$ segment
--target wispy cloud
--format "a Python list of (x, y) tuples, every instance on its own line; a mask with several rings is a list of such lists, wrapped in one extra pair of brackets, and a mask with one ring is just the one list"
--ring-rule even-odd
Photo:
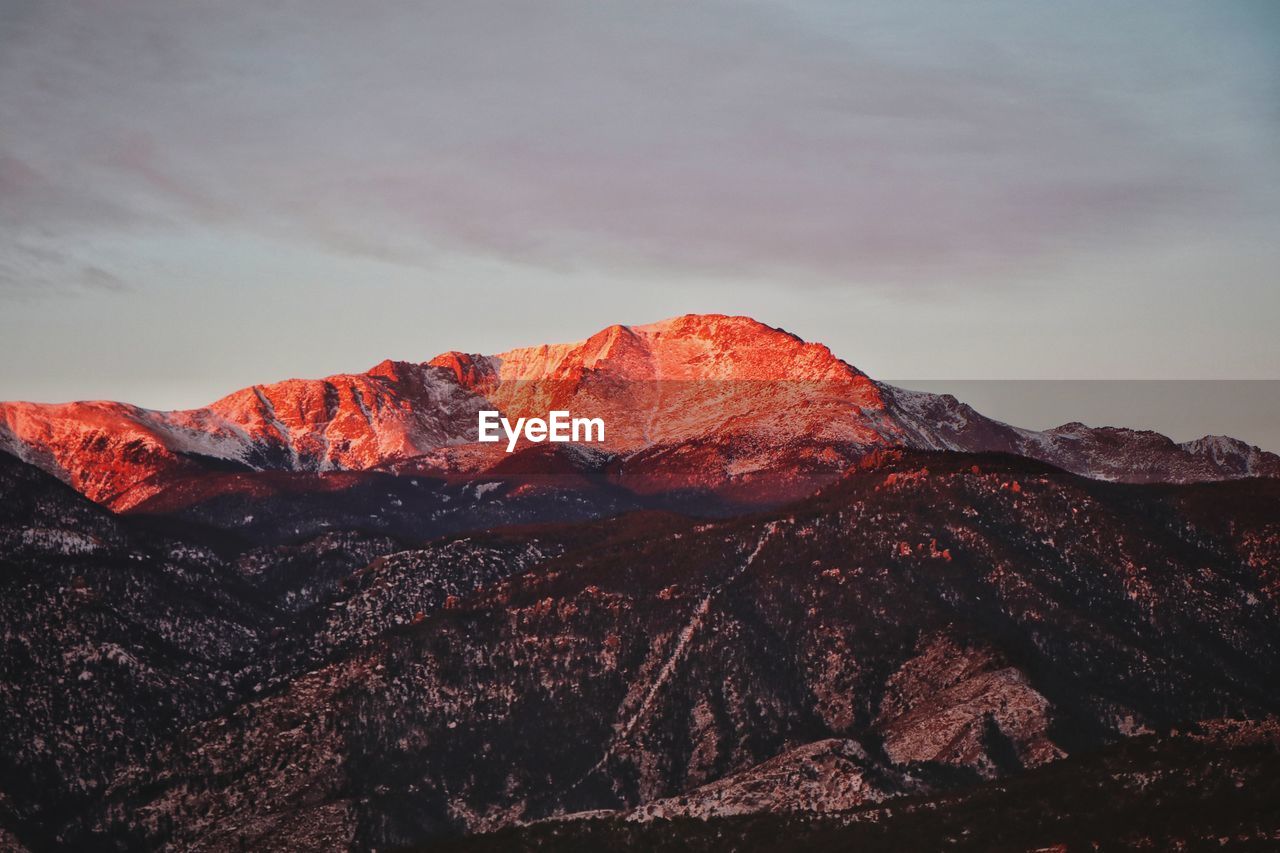
[[(882, 281), (899, 284), (981, 279), (994, 286), (1083, 252), (1111, 251), (1276, 211), (1275, 111), (1260, 111), (1277, 63), (1249, 21), (1212, 18), (1201, 6), (1165, 3), (1115, 10), (996, 3), (962, 10), (950, 4), (833, 5), (565, 3), (378, 4), (355, 13), (347, 3), (203, 4), (135, 0), (121, 5), (41, 4), (14, 22), (0, 65), (0, 123), (11, 129), (0, 165), (0, 218), (23, 226), (0, 240), (11, 279), (28, 267), (21, 255), (65, 249), (79, 231), (213, 225), (336, 250), (424, 264), (436, 252), (464, 252), (550, 266), (636, 267), (817, 282)], [(1216, 53), (1224, 43), (1233, 48), (1230, 64)]]

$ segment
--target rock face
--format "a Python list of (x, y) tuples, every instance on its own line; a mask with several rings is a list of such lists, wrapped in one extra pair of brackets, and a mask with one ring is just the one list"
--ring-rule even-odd
[(951, 636), (924, 638), (916, 655), (888, 680), (879, 719), (886, 754), (893, 763), (934, 762), (974, 768), (987, 777), (1017, 769), (1041, 765), (1066, 755), (1049, 737), (1051, 702), (1032, 688), (1025, 674), (999, 659), (998, 652), (991, 648), (963, 649)]
[(579, 343), (532, 347), (486, 356), (449, 352), (421, 365), (386, 361), (365, 373), (284, 382), (240, 390), (202, 409), (162, 413), (120, 403), (0, 404), (0, 446), (62, 479), (97, 502), (124, 511), (213, 471), (363, 471), (410, 462), (421, 473), (483, 473), (503, 460), (500, 447), (475, 444), (477, 412), (489, 407), (515, 418), (564, 408), (582, 417), (604, 417), (610, 428), (600, 449), (625, 462), (625, 483), (645, 492), (690, 488), (727, 492), (749, 500), (777, 492), (776, 479), (789, 472), (796, 480), (784, 496), (801, 497), (869, 449), (886, 446), (1018, 453), (1101, 479), (1178, 482), (1280, 474), (1280, 458), (1220, 436), (1179, 445), (1152, 433), (1068, 425), (1039, 434), (991, 421), (950, 397), (906, 391), (875, 382), (825, 348), (743, 317), (689, 315), (646, 326), (612, 326)]
[(905, 793), (926, 791), (928, 786), (907, 774), (896, 773), (877, 763), (861, 745), (854, 741), (832, 738), (798, 746), (758, 765), (707, 784), (679, 796), (650, 802), (638, 808), (627, 817), (632, 821), (645, 821), (683, 817), (707, 818), (770, 812), (795, 812), (821, 814), (845, 811)]

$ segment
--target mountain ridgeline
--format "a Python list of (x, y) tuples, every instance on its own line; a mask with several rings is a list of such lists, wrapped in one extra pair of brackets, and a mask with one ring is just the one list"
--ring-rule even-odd
[(913, 392), (876, 382), (822, 347), (743, 317), (690, 315), (646, 326), (612, 326), (581, 342), (513, 350), (493, 357), (449, 352), (424, 363), (384, 362), (364, 373), (243, 388), (202, 409), (161, 413), (121, 403), (0, 404), (0, 447), (56, 476), (96, 502), (123, 512), (157, 500), (167, 508), (183, 492), (204, 500), (221, 490), (252, 490), (253, 474), (396, 471), (453, 479), (476, 479), (504, 462), (498, 446), (477, 443), (478, 412), (492, 409), (511, 417), (543, 417), (554, 408), (601, 419), (610, 426), (600, 454), (578, 463), (633, 491), (683, 487), (737, 500), (801, 497), (871, 449), (893, 446), (969, 452), (1008, 452), (1041, 460), (1085, 476), (1130, 482), (1182, 482), (1280, 475), (1280, 458), (1230, 438), (1209, 437), (1180, 445), (1154, 433), (1071, 424), (1041, 432), (1008, 426), (983, 416), (950, 396)]

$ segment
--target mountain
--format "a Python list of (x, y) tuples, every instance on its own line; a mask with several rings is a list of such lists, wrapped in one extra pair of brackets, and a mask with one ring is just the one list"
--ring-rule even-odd
[[(198, 411), (160, 413), (114, 403), (0, 406), (0, 849), (26, 850), (741, 849), (996, 849), (1233, 846), (1263, 850), (1279, 833), (1274, 808), (1280, 710), (1280, 484), (1275, 457), (1221, 436), (1178, 445), (1157, 434), (1071, 424), (1039, 433), (997, 423), (954, 399), (880, 384), (818, 346), (744, 318), (691, 316), (642, 327), (613, 326), (585, 341), (485, 356), (448, 353), (424, 364), (384, 363), (367, 373), (249, 388)], [(514, 452), (472, 440), (480, 408), (537, 416), (555, 406), (611, 424), (603, 444), (523, 444)]]
[(262, 472), (411, 471), (420, 475), (473, 479), (506, 462), (503, 446), (476, 443), (477, 412), (495, 408), (513, 419), (563, 408), (583, 417), (601, 417), (609, 425), (598, 466), (615, 484), (640, 493), (700, 490), (751, 503), (800, 497), (833, 477), (870, 449), (886, 447), (1014, 452), (1092, 477), (1137, 482), (1184, 482), (1252, 476), (1280, 476), (1280, 458), (1230, 439), (1213, 436), (1180, 445), (1153, 433), (1071, 424), (1044, 432), (1017, 429), (987, 418), (949, 396), (913, 392), (876, 382), (823, 347), (741, 316), (689, 315), (645, 326), (612, 326), (579, 343), (530, 347), (487, 357), (450, 351), (422, 364), (386, 361), (364, 373), (252, 386), (198, 410), (158, 412), (120, 403), (0, 404), (0, 447), (60, 478), (95, 501), (118, 510), (130, 510), (175, 489), (201, 491), (192, 483), (210, 475), (231, 489), (250, 481), (224, 475)]
[[(455, 539), (378, 556), (311, 604), (280, 611), (281, 636), (244, 655), (250, 672), (228, 680), (237, 692), (218, 713), (192, 708), (185, 727), (119, 769), (107, 786), (47, 830), (51, 846), (206, 849), (395, 848), (547, 820), (578, 821), (605, 813), (639, 823), (759, 813), (834, 814), (913, 798), (950, 796), (1106, 749), (1130, 736), (1161, 734), (1216, 717), (1259, 719), (1280, 714), (1280, 611), (1273, 561), (1280, 545), (1280, 480), (1131, 486), (1087, 480), (1020, 457), (892, 450), (873, 455), (821, 494), (766, 514), (709, 522), (653, 514)], [(280, 547), (254, 551), (253, 576), (268, 578), (298, 555)], [(1154, 767), (1140, 762), (1121, 771), (1138, 775)]]

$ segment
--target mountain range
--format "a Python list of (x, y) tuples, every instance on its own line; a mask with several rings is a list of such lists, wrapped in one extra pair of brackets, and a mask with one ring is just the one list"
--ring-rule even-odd
[[(580, 343), (380, 365), (365, 373), (250, 387), (197, 411), (157, 412), (117, 403), (0, 404), (0, 848), (21, 850), (636, 849), (972, 849), (1233, 847), (1259, 850), (1280, 839), (1274, 801), (1280, 752), (1280, 458), (1221, 436), (1180, 444), (1153, 433), (1070, 424), (1040, 433), (995, 422), (954, 399), (881, 384), (814, 344), (744, 317), (687, 316), (647, 326), (613, 326)], [(603, 445), (527, 445), (512, 453), (474, 441), (480, 408), (520, 417), (556, 408), (607, 420)]]
[[(1042, 432), (1015, 428), (983, 416), (952, 397), (910, 391), (875, 381), (818, 345), (743, 317), (689, 315), (646, 326), (612, 326), (581, 342), (519, 349), (488, 357), (450, 351), (420, 364), (386, 361), (363, 373), (261, 385), (239, 390), (204, 408), (163, 413), (113, 401), (60, 404), (0, 403), (0, 447), (60, 478), (93, 500), (119, 511), (135, 509), (178, 485), (212, 472), (323, 472), (395, 470), (474, 479), (507, 462), (496, 448), (476, 443), (476, 412), (492, 408), (514, 417), (544, 415), (552, 407), (604, 418), (609, 427), (607, 446), (590, 462), (624, 486), (639, 486), (660, 467), (663, 490), (680, 471), (696, 488), (742, 496), (751, 482), (765, 477), (776, 494), (778, 473), (802, 471), (827, 481), (868, 449), (891, 446), (973, 452), (1000, 451), (1026, 455), (1090, 477), (1135, 482), (1175, 482), (1280, 475), (1280, 457), (1228, 437), (1211, 436), (1178, 445), (1156, 433), (1070, 424)], [(811, 490), (807, 479), (781, 496), (793, 497)], [(661, 455), (661, 466), (645, 464)]]

